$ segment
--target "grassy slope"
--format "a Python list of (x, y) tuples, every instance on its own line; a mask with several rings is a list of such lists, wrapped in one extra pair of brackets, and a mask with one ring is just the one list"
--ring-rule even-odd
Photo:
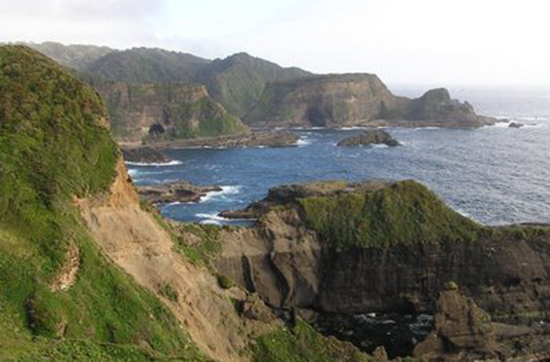
[(414, 181), (401, 181), (390, 186), (369, 192), (346, 193), (328, 197), (312, 197), (300, 199), (299, 203), (302, 209), (309, 227), (319, 233), (323, 241), (337, 248), (362, 247), (388, 247), (400, 243), (426, 242), (433, 243), (445, 240), (473, 240), (483, 228), (479, 225), (457, 213), (448, 207), (433, 193), (422, 185)]
[(298, 322), (292, 328), (282, 327), (268, 334), (261, 336), (252, 348), (253, 362), (335, 362), (339, 361), (356, 362), (362, 362), (373, 361), (376, 360), (358, 350), (354, 347), (348, 344), (340, 342), (333, 338), (328, 338), (321, 335), (305, 322)]
[[(144, 359), (153, 356), (177, 356), (194, 359), (198, 354), (170, 312), (151, 294), (138, 286), (104, 257), (91, 239), (71, 202), (71, 197), (95, 195), (107, 190), (115, 174), (114, 168), (118, 153), (106, 127), (98, 121), (105, 116), (103, 103), (95, 92), (50, 60), (36, 52), (21, 46), (0, 47), (0, 227), (0, 359), (19, 358), (23, 360), (38, 360), (48, 357), (55, 360)], [(66, 291), (52, 291), (51, 286), (64, 262), (67, 250), (76, 246), (80, 253), (80, 266), (75, 285)]]

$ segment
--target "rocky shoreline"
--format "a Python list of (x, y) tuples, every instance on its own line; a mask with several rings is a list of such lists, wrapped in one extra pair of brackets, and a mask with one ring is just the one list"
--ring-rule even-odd
[(146, 144), (146, 146), (155, 149), (175, 149), (198, 148), (229, 148), (252, 147), (264, 147), (268, 148), (287, 147), (292, 147), (297, 146), (297, 143), (300, 138), (299, 136), (289, 131), (262, 131), (260, 132), (253, 132), (248, 134), (235, 136), (227, 136), (212, 138), (183, 139), (168, 141), (162, 141)]
[(399, 142), (392, 137), (389, 133), (383, 130), (375, 129), (369, 129), (357, 135), (345, 138), (338, 143), (337, 146), (345, 146), (349, 147), (356, 146), (384, 145), (390, 147), (394, 147), (399, 146)]
[(502, 356), (518, 361), (527, 356), (548, 356), (550, 331), (548, 299), (550, 295), (550, 227), (546, 225), (516, 225), (489, 228), (475, 223), (450, 209), (428, 190), (414, 181), (351, 183), (334, 181), (272, 188), (267, 197), (242, 211), (221, 213), (225, 217), (253, 217), (259, 220), (253, 228), (223, 231), (222, 251), (215, 262), (218, 272), (229, 277), (248, 291), (253, 291), (275, 310), (287, 310), (314, 322), (317, 317), (338, 313), (343, 314), (394, 313), (409, 315), (423, 313), (435, 315), (433, 331), (424, 341), (418, 340), (411, 344), (407, 355), (434, 360), (453, 360), (492, 359)]
[(137, 186), (137, 190), (141, 198), (146, 201), (155, 204), (164, 204), (176, 202), (185, 203), (193, 203), (198, 202), (209, 193), (222, 191), (222, 188), (218, 186), (197, 186), (185, 181), (177, 182), (159, 185), (147, 186)]

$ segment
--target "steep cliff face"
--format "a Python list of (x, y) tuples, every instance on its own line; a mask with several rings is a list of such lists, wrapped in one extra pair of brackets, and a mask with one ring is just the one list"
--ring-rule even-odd
[(276, 82), (268, 84), (258, 104), (245, 117), (246, 123), (256, 126), (312, 126), (335, 127), (360, 125), (369, 126), (384, 126), (417, 127), (434, 126), (456, 128), (478, 127), (496, 122), (493, 118), (478, 116), (470, 104), (451, 99), (449, 92), (445, 89), (434, 89), (417, 99), (394, 96), (375, 75), (361, 74), (347, 74), (345, 75), (327, 75), (298, 79), (287, 82)]
[(107, 101), (111, 118), (111, 127), (114, 137), (120, 141), (133, 142), (143, 141), (151, 142), (175, 139), (225, 136), (243, 134), (248, 132), (247, 127), (236, 117), (228, 113), (222, 105), (212, 100), (204, 86), (192, 84), (144, 84), (97, 82), (95, 86)]
[(268, 84), (258, 104), (245, 118), (246, 122), (258, 126), (312, 126), (335, 127), (339, 126), (363, 124), (376, 119), (380, 113), (382, 109), (395, 107), (395, 98), (377, 76), (369, 74), (347, 74), (345, 75), (336, 75), (318, 76), (283, 82), (276, 82)]
[(550, 229), (546, 227), (518, 227), (487, 228), (476, 224), (445, 206), (436, 196), (415, 182), (407, 181), (388, 185), (361, 185), (333, 184), (329, 187), (299, 187), (272, 192), (271, 197), (251, 210), (260, 221), (256, 228), (234, 234), (228, 231), (218, 265), (220, 271), (232, 277), (247, 288), (255, 290), (271, 305), (277, 308), (309, 308), (324, 312), (416, 312), (432, 310), (432, 303), (449, 280), (456, 281), (465, 293), (494, 316), (503, 318), (548, 312), (550, 292)]
[(465, 127), (478, 127), (496, 122), (492, 118), (480, 116), (476, 114), (472, 105), (467, 102), (462, 103), (458, 100), (452, 99), (448, 90), (443, 88), (429, 90), (422, 97), (415, 99), (409, 99), (402, 97), (397, 97), (396, 107), (393, 109), (388, 108), (381, 113), (380, 118), (396, 121), (401, 120), (408, 121), (411, 125), (420, 124), (458, 128)]

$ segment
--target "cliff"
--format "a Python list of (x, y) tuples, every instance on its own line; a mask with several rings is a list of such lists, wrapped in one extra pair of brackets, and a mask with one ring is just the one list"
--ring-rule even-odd
[(279, 80), (287, 80), (311, 74), (298, 68), (284, 68), (271, 62), (242, 53), (232, 55), (224, 59), (217, 59), (212, 61), (184, 53), (167, 51), (159, 49), (135, 48), (129, 50), (113, 52), (91, 62), (86, 66), (81, 68), (83, 72), (96, 75), (116, 82), (139, 83), (171, 83), (192, 82), (204, 84), (214, 99), (222, 104), (232, 113), (240, 117), (252, 108), (258, 101), (267, 82)]
[(550, 295), (550, 227), (518, 226), (490, 228), (479, 225), (455, 212), (442, 203), (437, 196), (416, 182), (403, 181), (389, 184), (375, 183), (351, 185), (344, 182), (318, 183), (313, 185), (285, 187), (272, 190), (266, 200), (250, 207), (244, 215), (259, 218), (258, 225), (252, 229), (224, 235), (223, 251), (217, 263), (219, 270), (250, 290), (255, 290), (270, 305), (276, 308), (305, 308), (327, 313), (399, 312), (404, 313), (433, 311), (433, 302), (449, 280), (454, 280), (460, 285), (464, 293), (493, 316), (507, 320), (528, 315), (541, 316), (548, 312), (546, 300)]
[(268, 84), (259, 102), (253, 110), (245, 116), (246, 123), (257, 126), (311, 126), (334, 127), (364, 124), (377, 118), (383, 107), (394, 108), (395, 100), (392, 94), (377, 76), (368, 74), (347, 74), (345, 75), (336, 75), (318, 76), (283, 82), (274, 82)]
[(0, 360), (35, 361), (140, 361), (163, 360), (199, 361), (237, 361), (278, 359), (280, 353), (306, 361), (313, 361), (329, 347), (332, 354), (323, 360), (335, 361), (342, 356), (357, 361), (367, 359), (355, 347), (320, 335), (302, 322), (288, 330), (257, 297), (237, 287), (222, 283), (208, 260), (218, 251), (220, 230), (216, 228), (172, 224), (161, 219), (147, 203), (140, 202), (115, 144), (110, 137), (105, 106), (96, 92), (53, 61), (24, 46), (0, 46), (0, 257)]
[(204, 86), (192, 84), (155, 84), (115, 83), (102, 81), (93, 84), (106, 100), (111, 118), (111, 129), (114, 137), (119, 141), (134, 142), (143, 141), (152, 142), (182, 139), (239, 135), (247, 133), (248, 129), (238, 118), (228, 113), (221, 104), (212, 100)]
[(451, 99), (449, 92), (445, 89), (437, 89), (429, 91), (417, 100), (394, 96), (380, 80), (377, 76), (365, 74), (347, 74), (345, 75), (328, 75), (305, 78), (284, 82), (276, 82), (268, 84), (258, 104), (245, 117), (245, 122), (250, 125), (261, 127), (290, 126), (318, 127), (367, 126), (384, 126), (417, 127), (434, 126), (456, 128), (478, 127), (488, 124), (492, 124), (497, 120), (487, 117), (478, 116), (470, 104)]
[(478, 116), (475, 112), (473, 106), (467, 102), (462, 103), (458, 100), (452, 99), (448, 90), (441, 88), (431, 90), (427, 92), (421, 97), (417, 99), (409, 99), (402, 97), (397, 97), (396, 107), (393, 109), (386, 109), (380, 115), (380, 117), (398, 125), (404, 125), (408, 124), (412, 126), (422, 125), (429, 126), (436, 126), (458, 128), (479, 127), (485, 125), (494, 123), (495, 119), (488, 117)]

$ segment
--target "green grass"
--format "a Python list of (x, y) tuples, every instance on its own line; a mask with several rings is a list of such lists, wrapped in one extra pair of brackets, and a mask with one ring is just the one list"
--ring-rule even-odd
[(414, 181), (402, 181), (381, 189), (363, 192), (345, 193), (323, 197), (311, 197), (300, 199), (299, 203), (308, 226), (321, 236), (322, 241), (335, 248), (372, 247), (386, 248), (397, 244), (426, 243), (435, 243), (446, 240), (456, 241), (473, 240), (479, 235), (482, 227), (447, 207), (436, 195), (420, 184)]
[[(88, 233), (78, 212), (71, 201), (73, 197), (93, 196), (107, 191), (115, 174), (115, 163), (119, 154), (106, 126), (99, 121), (105, 116), (104, 105), (96, 92), (47, 58), (25, 47), (7, 46), (0, 48), (0, 175), (0, 296), (0, 359), (17, 358), (28, 353), (35, 353), (35, 360), (46, 358), (55, 344), (54, 353), (70, 356), (74, 348), (57, 341), (61, 338), (71, 341), (92, 353), (107, 353), (104, 344), (130, 345), (130, 347), (108, 347), (118, 354), (144, 349), (160, 356), (185, 355), (200, 358), (200, 354), (174, 317), (154, 295), (142, 288), (105, 258)], [(77, 247), (79, 251), (79, 267), (75, 284), (68, 291), (53, 291), (51, 287), (65, 261), (67, 250)]]
[(300, 321), (294, 326), (290, 328), (286, 327), (281, 327), (270, 333), (259, 337), (256, 342), (252, 347), (252, 360), (256, 362), (325, 362), (348, 361), (350, 362), (375, 361), (367, 355), (362, 353), (354, 347), (348, 344), (343, 343), (333, 338), (328, 338), (321, 335), (317, 332), (309, 324)]
[[(246, 134), (250, 130), (238, 118), (226, 112), (222, 106), (207, 97), (203, 98), (193, 102), (189, 102), (175, 106), (166, 107), (166, 115), (174, 124), (174, 128), (168, 130), (166, 133), (155, 136), (149, 136), (144, 140), (148, 141), (178, 139), (204, 138)], [(197, 120), (197, 123), (192, 122)]]
[(205, 266), (213, 271), (213, 267), (212, 262), (214, 257), (221, 252), (221, 244), (219, 238), (221, 227), (213, 225), (187, 224), (172, 224), (162, 223), (172, 236), (176, 250), (186, 258), (191, 263), (198, 266)]

